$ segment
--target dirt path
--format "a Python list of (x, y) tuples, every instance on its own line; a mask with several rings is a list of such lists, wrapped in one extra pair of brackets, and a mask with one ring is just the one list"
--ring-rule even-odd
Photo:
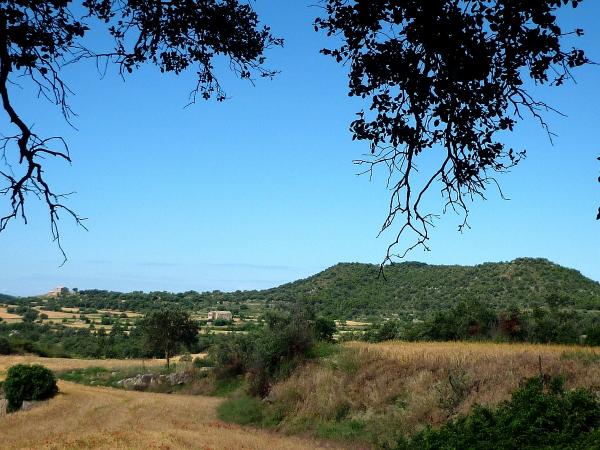
[(29, 411), (19, 412), (0, 418), (0, 441), (2, 449), (30, 448), (41, 449), (64, 449), (87, 448), (116, 449), (176, 449), (180, 448), (201, 449), (311, 449), (321, 448), (316, 442), (222, 423), (216, 419), (216, 408), (221, 400), (209, 397), (158, 394), (124, 391), (107, 388), (90, 387), (61, 381), (59, 385), (61, 393), (50, 401)]

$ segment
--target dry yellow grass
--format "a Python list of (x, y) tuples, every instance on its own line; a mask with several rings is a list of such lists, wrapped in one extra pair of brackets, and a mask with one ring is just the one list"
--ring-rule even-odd
[(29, 411), (19, 412), (0, 418), (0, 446), (4, 449), (75, 449), (84, 448), (107, 449), (285, 449), (313, 449), (320, 448), (318, 443), (310, 440), (284, 436), (258, 430), (247, 429), (217, 421), (216, 408), (222, 400), (215, 398), (133, 392), (104, 388), (90, 387), (64, 382), (59, 382), (60, 394), (53, 399)]
[(8, 313), (6, 307), (0, 307), (0, 318), (7, 320), (7, 319), (11, 321), (18, 320), (22, 319), (20, 315)]
[(347, 327), (362, 327), (370, 325), (370, 323), (368, 322), (362, 322), (356, 321), (348, 320), (345, 322)]
[[(321, 448), (319, 443), (311, 440), (283, 436), (263, 431), (247, 429), (217, 421), (216, 409), (222, 399), (206, 397), (132, 392), (107, 388), (91, 387), (59, 381), (60, 395), (28, 411), (19, 412), (0, 418), (0, 449), (69, 449), (88, 448), (111, 449), (177, 449), (181, 448), (200, 449), (311, 449)], [(108, 368), (150, 366), (164, 364), (164, 360), (88, 360), (53, 358), (43, 358), (32, 356), (0, 356), (0, 380), (10, 365), (21, 363), (29, 364), (33, 363), (42, 364), (54, 370), (65, 370), (88, 367), (103, 367)]]
[(57, 319), (68, 318), (68, 319), (72, 318), (77, 315), (71, 312), (56, 311), (44, 310), (43, 307), (38, 307), (34, 308), (36, 309), (41, 313), (39, 314), (43, 314), (47, 315), (49, 319)]
[(567, 388), (584, 387), (600, 394), (600, 349), (547, 345), (519, 345), (484, 343), (414, 343), (392, 342), (378, 344), (356, 343), (346, 344), (346, 350), (328, 361), (309, 365), (296, 372), (292, 377), (274, 387), (271, 396), (275, 402), (285, 405), (284, 409), (292, 412), (283, 429), (294, 429), (297, 424), (333, 420), (347, 410), (348, 418), (364, 422), (389, 444), (394, 438), (392, 431), (402, 434), (414, 432), (426, 425), (439, 425), (460, 414), (467, 414), (475, 404), (494, 405), (509, 398), (522, 380), (540, 374), (540, 358), (544, 375), (563, 375)]
[(165, 364), (165, 360), (161, 359), (149, 359), (145, 360), (139, 359), (122, 360), (114, 359), (103, 359), (99, 360), (87, 359), (51, 358), (44, 358), (32, 355), (11, 355), (7, 356), (0, 356), (0, 379), (3, 379), (8, 368), (13, 365), (18, 364), (41, 364), (55, 371), (59, 371), (92, 367), (101, 367), (110, 369), (114, 368), (135, 367), (151, 367)]

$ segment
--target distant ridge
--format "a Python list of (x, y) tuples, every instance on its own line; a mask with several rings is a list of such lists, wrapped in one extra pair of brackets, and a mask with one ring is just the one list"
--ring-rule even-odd
[(576, 270), (566, 268), (542, 258), (519, 258), (509, 262), (485, 263), (474, 266), (446, 265), (433, 265), (417, 262), (406, 262), (390, 265), (385, 270), (385, 279), (378, 277), (379, 266), (359, 263), (340, 263), (310, 277), (257, 293), (273, 301), (304, 301), (314, 304), (317, 309), (337, 317), (352, 317), (395, 313), (408, 310), (421, 311), (448, 307), (460, 300), (477, 299), (495, 308), (503, 308), (513, 304), (527, 308), (545, 304), (549, 296), (554, 295), (563, 304), (572, 308), (600, 310), (600, 284), (584, 276)]
[(139, 292), (123, 293), (98, 290), (80, 290), (78, 294), (50, 299), (46, 297), (31, 298), (33, 302), (53, 302), (60, 306), (137, 311), (145, 312), (164, 306), (176, 304), (191, 311), (199, 311), (217, 309), (240, 311), (243, 305), (247, 306), (246, 310), (258, 314), (268, 308), (303, 303), (312, 305), (316, 313), (340, 319), (389, 317), (397, 314), (406, 317), (422, 318), (430, 312), (449, 308), (462, 300), (478, 300), (497, 310), (512, 306), (527, 309), (552, 303), (562, 308), (600, 312), (600, 284), (584, 276), (579, 272), (539, 258), (519, 258), (512, 261), (485, 263), (473, 266), (449, 265), (433, 265), (417, 262), (402, 262), (385, 267), (385, 279), (379, 276), (379, 265), (356, 263), (340, 263), (310, 277), (265, 290), (226, 292), (215, 291), (200, 293), (193, 291), (179, 293), (159, 292)]

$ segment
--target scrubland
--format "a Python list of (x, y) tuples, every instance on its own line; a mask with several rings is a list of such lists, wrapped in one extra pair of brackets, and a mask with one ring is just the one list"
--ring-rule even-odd
[(412, 435), (427, 425), (438, 426), (460, 415), (469, 413), (476, 404), (493, 406), (507, 399), (523, 380), (541, 373), (543, 377), (563, 376), (567, 388), (584, 387), (600, 395), (600, 349), (578, 347), (541, 345), (476, 343), (414, 343), (390, 342), (380, 344), (350, 343), (330, 357), (309, 363), (272, 388), (269, 398), (270, 405), (263, 415), (276, 423), (279, 430), (290, 432), (311, 431), (320, 437), (364, 440), (380, 445), (392, 445), (400, 436)]

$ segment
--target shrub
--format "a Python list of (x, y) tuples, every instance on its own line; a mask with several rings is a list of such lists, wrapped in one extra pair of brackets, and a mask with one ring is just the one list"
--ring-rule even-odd
[(5, 337), (0, 337), (0, 355), (7, 355), (12, 353), (12, 349), (8, 339), (4, 338)]
[(220, 419), (226, 422), (235, 423), (242, 425), (260, 425), (264, 418), (264, 403), (259, 399), (244, 394), (242, 395), (238, 395), (224, 401), (218, 408), (218, 414)]
[(315, 334), (317, 339), (323, 341), (329, 341), (333, 340), (333, 336), (336, 331), (336, 326), (334, 320), (326, 318), (320, 317), (315, 320)]
[(443, 426), (437, 430), (428, 428), (415, 436), (411, 443), (402, 443), (399, 448), (431, 450), (438, 449), (469, 448), (483, 450), (503, 450), (544, 448), (548, 450), (555, 449), (589, 449), (588, 444), (595, 441), (600, 433), (600, 401), (591, 393), (582, 389), (565, 392), (561, 378), (556, 378), (547, 383), (538, 376), (529, 380), (513, 394), (511, 400), (501, 405), (494, 411), (484, 407), (476, 407), (471, 414)]
[(23, 401), (42, 400), (53, 397), (58, 391), (55, 377), (52, 371), (41, 365), (27, 365), (19, 364), (9, 368), (3, 388), (8, 402), (7, 411), (10, 412), (18, 410), (22, 405)]
[(265, 318), (266, 324), (263, 328), (244, 335), (234, 335), (222, 340), (212, 347), (210, 351), (210, 359), (214, 364), (217, 378), (222, 379), (241, 375), (245, 375), (248, 382), (248, 391), (251, 395), (263, 397), (267, 395), (273, 382), (286, 376), (304, 360), (310, 357), (315, 347), (315, 333), (313, 324), (307, 314), (302, 311), (296, 311), (286, 315), (270, 313)]
[(29, 323), (33, 322), (38, 318), (39, 312), (36, 310), (32, 308), (28, 308), (23, 312), (22, 317), (23, 322), (29, 322)]
[(255, 334), (253, 341), (252, 352), (248, 357), (247, 368), (247, 374), (249, 393), (255, 395), (263, 397), (267, 395), (272, 383), (276, 380), (288, 376), (292, 370), (310, 355), (315, 343), (315, 336), (313, 327), (302, 310), (288, 315), (278, 315), (272, 314), (267, 317), (267, 326)]

